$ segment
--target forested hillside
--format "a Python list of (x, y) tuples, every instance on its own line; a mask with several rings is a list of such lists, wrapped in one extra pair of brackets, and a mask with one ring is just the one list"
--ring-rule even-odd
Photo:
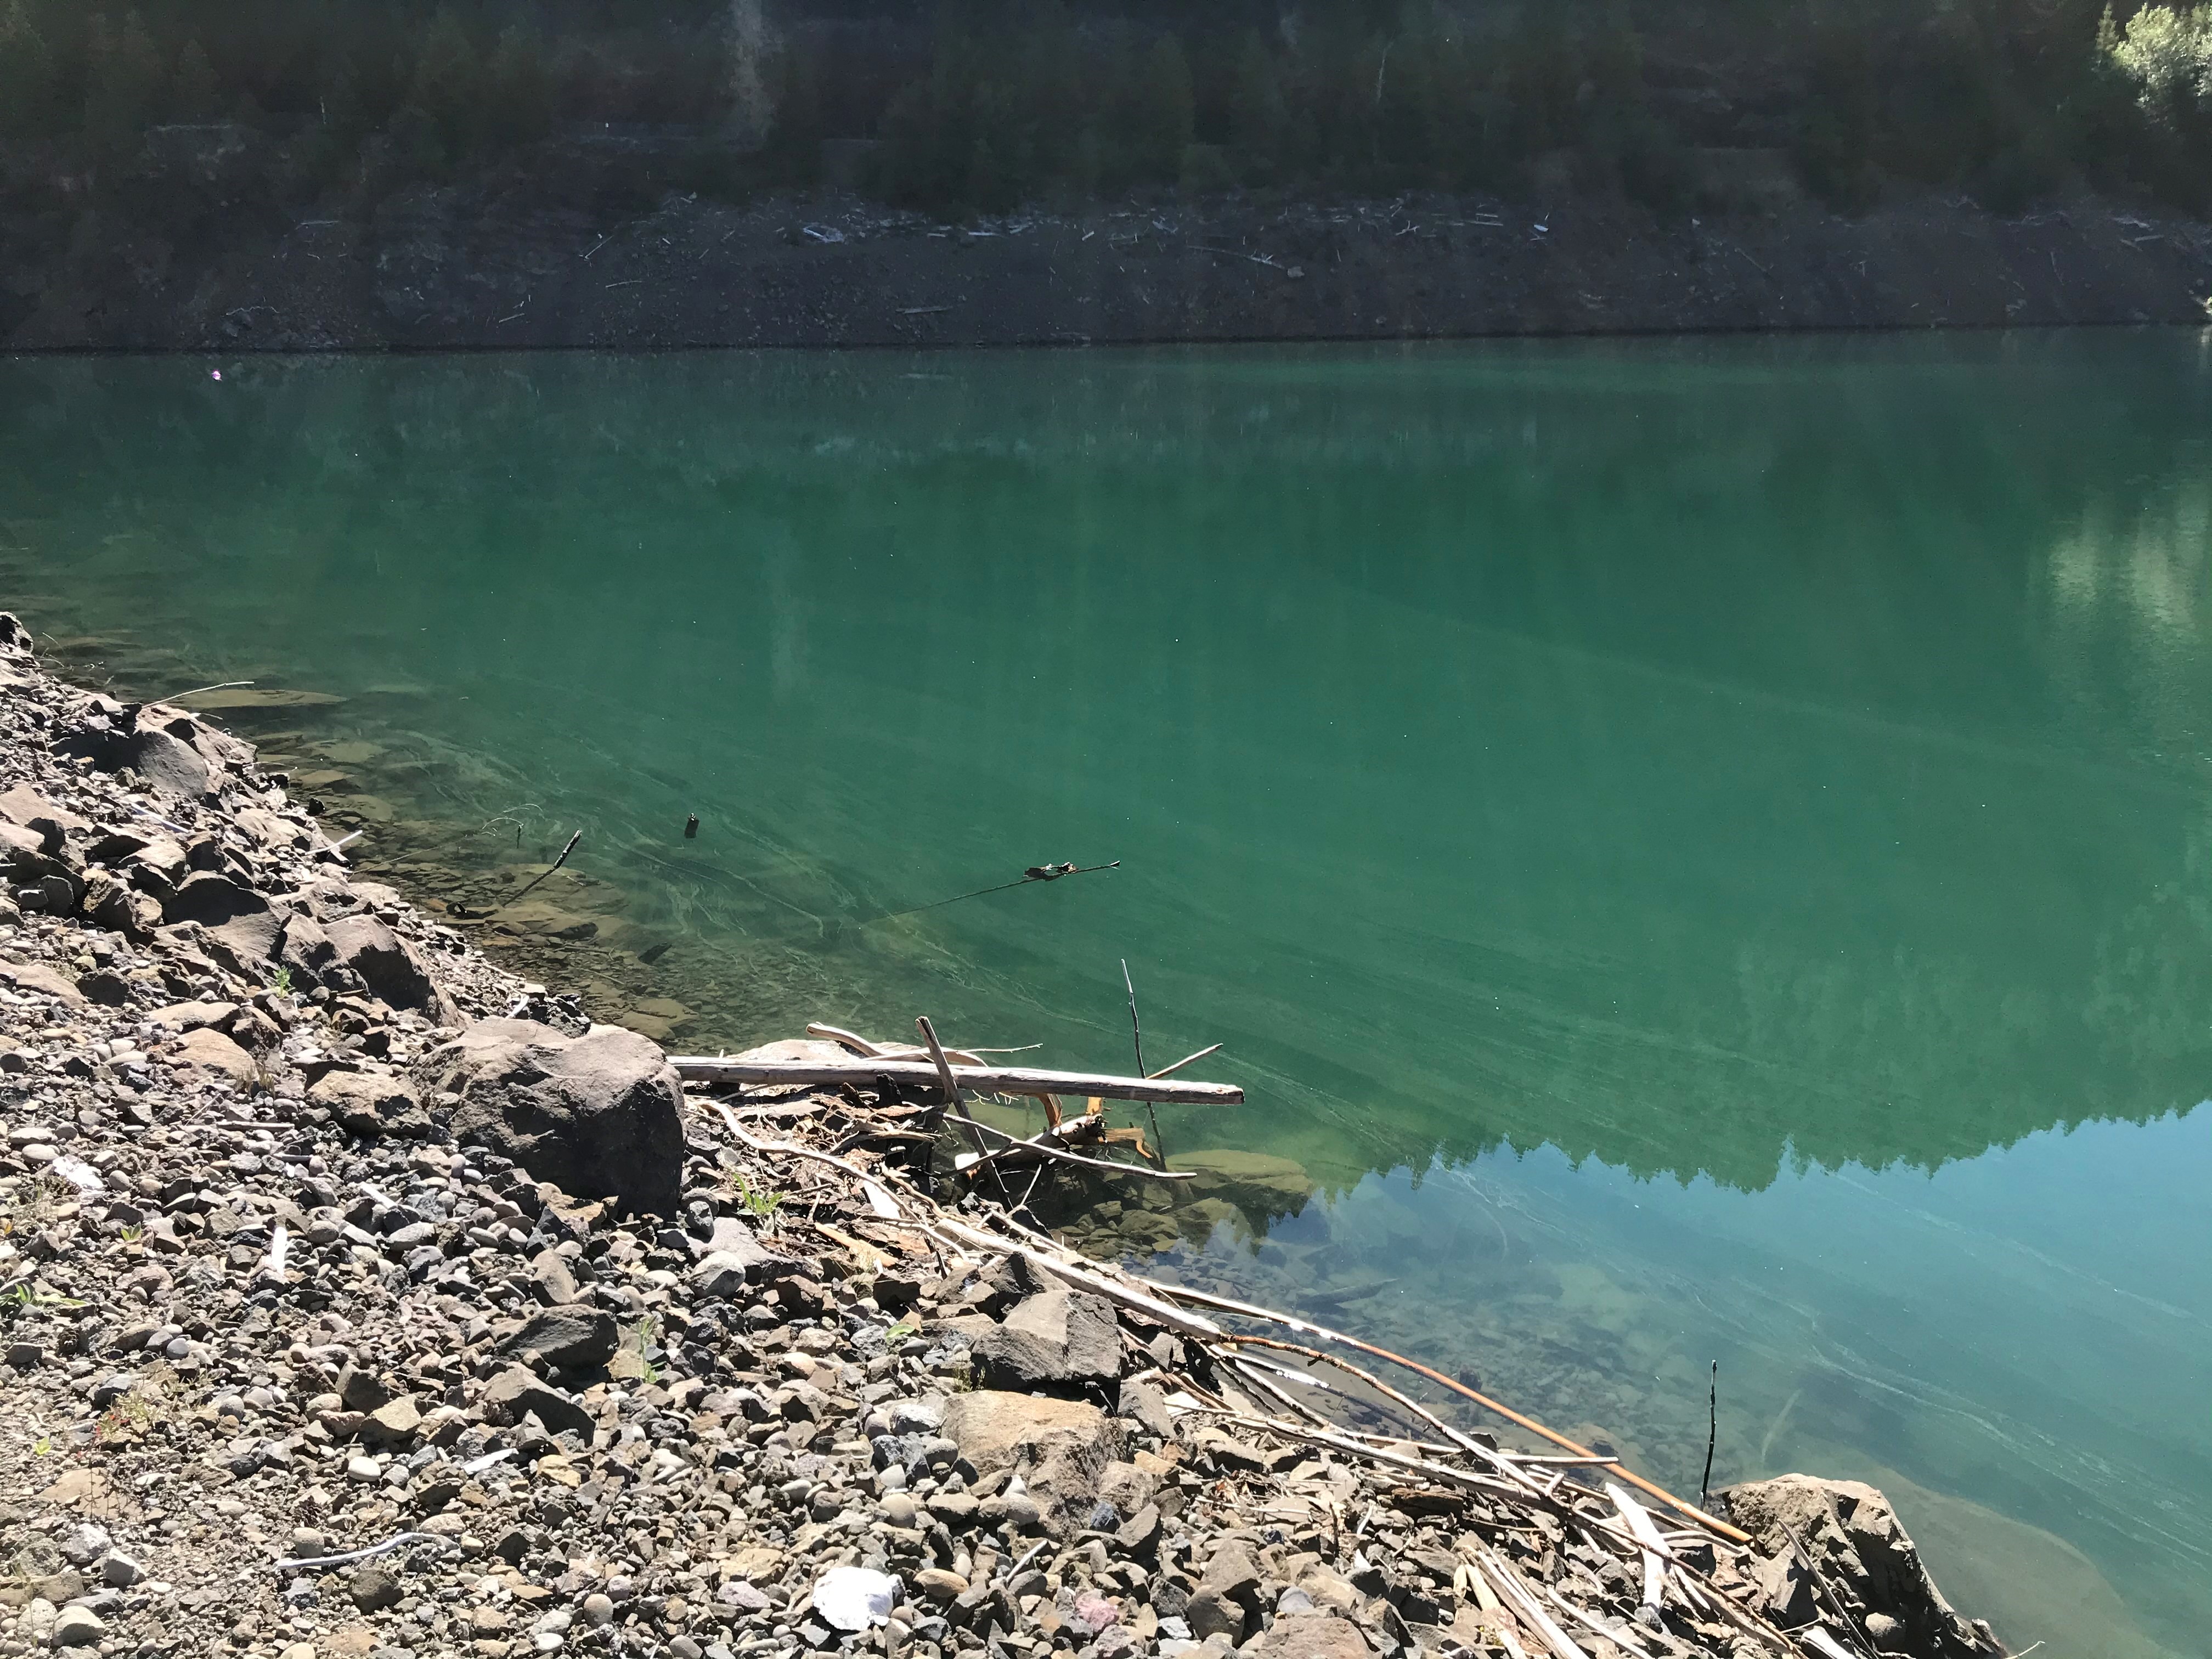
[(0, 133), (13, 193), (112, 189), (202, 128), (234, 128), (257, 143), (261, 165), (301, 192), (385, 191), (500, 168), (549, 170), (548, 143), (615, 143), (651, 158), (642, 184), (733, 199), (835, 173), (889, 202), (955, 212), (1152, 187), (1376, 192), (1419, 186), (1522, 192), (1536, 175), (1677, 212), (1697, 205), (1702, 152), (1758, 151), (1784, 158), (1804, 187), (1843, 212), (1863, 211), (1893, 187), (1956, 187), (2001, 213), (2071, 188), (2142, 193), (2190, 210), (2204, 205), (2212, 150), (2212, 10), (2105, 9), (2100, 0), (1596, 0), (1579, 4), (1402, 0), (1134, 0), (1092, 7), (1048, 0), (155, 0), (102, 11), (75, 0), (0, 3)]

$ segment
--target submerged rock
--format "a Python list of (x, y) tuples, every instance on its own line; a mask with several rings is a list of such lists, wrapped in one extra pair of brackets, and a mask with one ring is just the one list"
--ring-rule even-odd
[(1754, 1574), (1770, 1619), (1788, 1626), (1802, 1626), (1826, 1612), (1821, 1589), (1843, 1597), (1853, 1619), (1882, 1652), (1910, 1653), (1918, 1659), (1980, 1659), (2003, 1650), (1984, 1625), (1966, 1622), (1952, 1609), (1930, 1577), (1884, 1495), (1867, 1485), (1793, 1474), (1742, 1484), (1716, 1493), (1729, 1519), (1755, 1537), (1762, 1558)]

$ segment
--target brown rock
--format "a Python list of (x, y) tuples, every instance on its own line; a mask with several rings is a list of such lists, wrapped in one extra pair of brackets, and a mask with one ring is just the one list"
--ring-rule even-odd
[(1278, 1617), (1273, 1626), (1237, 1650), (1245, 1659), (1369, 1659), (1370, 1650), (1355, 1626), (1329, 1613), (1291, 1613)]
[(316, 1082), (308, 1091), (309, 1104), (327, 1109), (348, 1131), (368, 1137), (391, 1134), (427, 1135), (433, 1127), (416, 1086), (406, 1079), (376, 1072), (332, 1071)]
[(946, 1411), (944, 1431), (982, 1474), (1020, 1468), (1030, 1495), (1055, 1531), (1068, 1534), (1090, 1527), (1109, 1466), (1119, 1460), (1124, 1445), (1119, 1425), (1091, 1404), (991, 1390), (979, 1390), (954, 1396)]
[(259, 1073), (255, 1061), (248, 1053), (223, 1034), (207, 1028), (188, 1032), (180, 1042), (178, 1059), (183, 1063), (224, 1075), (240, 1085), (251, 1085)]
[(1812, 1616), (1813, 1586), (1793, 1545), (1800, 1544), (1814, 1556), (1824, 1577), (1866, 1612), (1893, 1620), (1899, 1628), (1894, 1649), (1933, 1659), (1973, 1659), (1997, 1651), (1984, 1641), (1980, 1632), (1955, 1613), (1929, 1577), (1914, 1546), (1881, 1492), (1860, 1482), (1825, 1480), (1795, 1474), (1765, 1481), (1747, 1483), (1718, 1493), (1731, 1520), (1754, 1536), (1764, 1559), (1753, 1564), (1753, 1574), (1770, 1608), (1802, 1609), (1797, 1623)]
[(86, 1000), (80, 993), (75, 981), (43, 964), (24, 964), (0, 960), (0, 980), (4, 980), (19, 990), (34, 992), (52, 996), (70, 1006), (83, 1006)]

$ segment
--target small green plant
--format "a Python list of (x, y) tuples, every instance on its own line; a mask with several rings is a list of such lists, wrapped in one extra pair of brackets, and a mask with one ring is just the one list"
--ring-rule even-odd
[(757, 1188), (741, 1173), (734, 1174), (735, 1195), (741, 1206), (757, 1221), (772, 1226), (787, 1195)]
[(292, 976), (289, 967), (280, 967), (274, 977), (270, 988), (278, 995), (289, 996), (293, 990)]
[(134, 1244), (142, 1241), (144, 1236), (144, 1229), (143, 1225), (133, 1224), (126, 1224), (120, 1229), (119, 1237), (125, 1244)]
[(902, 1317), (885, 1331), (885, 1342), (887, 1346), (896, 1346), (920, 1332), (920, 1323)]
[(50, 1455), (52, 1449), (51, 1436), (42, 1436), (33, 1442), (32, 1449), (33, 1456), (43, 1458)]
[(654, 1316), (647, 1315), (639, 1318), (630, 1328), (627, 1345), (636, 1352), (643, 1382), (657, 1385), (662, 1380), (663, 1371), (648, 1356), (658, 1337), (658, 1321)]

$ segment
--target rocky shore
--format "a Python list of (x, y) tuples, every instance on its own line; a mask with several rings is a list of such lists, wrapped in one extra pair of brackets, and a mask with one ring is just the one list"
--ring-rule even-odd
[(1200, 341), (1283, 341), (1655, 332), (2203, 323), (2212, 286), (2212, 229), (2137, 204), (2086, 198), (2007, 216), (1956, 196), (1905, 196), (1851, 218), (1784, 189), (1763, 204), (1661, 217), (1625, 202), (1563, 192), (1538, 200), (1438, 195), (1336, 201), (1172, 198), (1014, 214), (954, 224), (839, 195), (726, 204), (683, 194), (613, 209), (547, 200), (515, 178), (410, 189), (379, 201), (304, 204), (255, 199), (264, 187), (244, 161), (220, 150), (149, 185), (128, 211), (0, 213), (9, 270), (0, 283), (0, 349), (255, 351), (702, 347), (933, 347)]
[(1084, 1659), (1236, 1652), (1273, 1659), (1450, 1655), (1890, 1654), (1948, 1659), (2003, 1651), (1987, 1628), (1951, 1613), (1880, 1493), (1793, 1475), (1716, 1494), (1713, 1522), (1627, 1489), (1603, 1456), (1546, 1460), (1448, 1392), (1395, 1387), (1306, 1342), (1253, 1346), (1271, 1321), (1081, 1256), (1016, 1210), (962, 1194), (939, 1154), (939, 1110), (895, 1085), (729, 1089), (684, 1080), (647, 1036), (588, 1022), (577, 1002), (495, 967), (459, 933), (367, 879), (238, 738), (179, 706), (123, 703), (50, 678), (13, 617), (0, 623), (0, 1349), (10, 1407), (0, 1426), (0, 1655), (516, 1656), (576, 1650), (714, 1659), (843, 1653)]

